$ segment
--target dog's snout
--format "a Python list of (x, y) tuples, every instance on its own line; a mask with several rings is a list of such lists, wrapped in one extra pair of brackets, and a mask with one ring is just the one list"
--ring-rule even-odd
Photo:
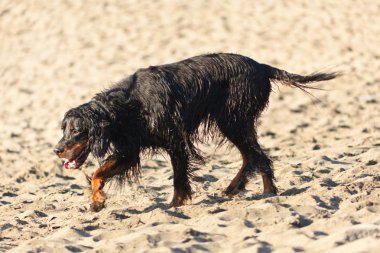
[(54, 151), (55, 154), (60, 155), (62, 152), (63, 154), (64, 149), (62, 148), (55, 148)]

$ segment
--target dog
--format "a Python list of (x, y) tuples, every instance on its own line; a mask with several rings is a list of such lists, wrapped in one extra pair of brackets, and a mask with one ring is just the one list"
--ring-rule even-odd
[(226, 195), (233, 195), (244, 189), (250, 177), (258, 173), (262, 176), (264, 193), (277, 194), (271, 160), (260, 147), (256, 130), (257, 121), (261, 113), (267, 105), (273, 82), (280, 83), (305, 90), (312, 87), (308, 83), (330, 80), (338, 76), (338, 73), (316, 73), (304, 76), (290, 73), (268, 65), (259, 63), (250, 58), (236, 54), (219, 53), (197, 56), (175, 63), (141, 69), (103, 92), (97, 94), (88, 102), (66, 112), (62, 124), (63, 136), (53, 151), (64, 160), (63, 167), (77, 169), (86, 161), (90, 153), (100, 160), (100, 166), (89, 179), (92, 190), (90, 209), (97, 212), (104, 207), (106, 196), (103, 190), (104, 184), (114, 177), (121, 182), (137, 179), (140, 174), (140, 156), (145, 151), (164, 151), (169, 155), (173, 171), (174, 191), (171, 206), (181, 206), (192, 198), (191, 179), (193, 172), (203, 164), (204, 160), (198, 149), (194, 146), (194, 142), (201, 141), (204, 136), (218, 137), (233, 144), (241, 153), (243, 162), (242, 166), (225, 191)]

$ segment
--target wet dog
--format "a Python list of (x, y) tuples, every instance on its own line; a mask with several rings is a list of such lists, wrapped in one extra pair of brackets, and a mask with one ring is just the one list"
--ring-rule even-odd
[(230, 196), (244, 189), (250, 177), (257, 173), (263, 177), (264, 193), (277, 194), (271, 160), (257, 142), (256, 123), (261, 113), (267, 105), (273, 82), (281, 83), (304, 90), (311, 87), (307, 83), (329, 80), (336, 77), (338, 73), (319, 73), (303, 76), (290, 73), (255, 61), (247, 57), (235, 54), (210, 54), (193, 57), (176, 63), (158, 66), (152, 66), (138, 71), (107, 90), (98, 94), (90, 101), (70, 110), (66, 113), (62, 122), (63, 137), (53, 151), (64, 160), (64, 167), (77, 169), (84, 163), (90, 153), (101, 161), (101, 165), (89, 180), (92, 186), (91, 207), (95, 212), (103, 209), (106, 196), (102, 189), (108, 180), (115, 178), (121, 182), (139, 177), (140, 171), (140, 154), (146, 150), (167, 152), (170, 157), (173, 169), (174, 193), (171, 204), (179, 207), (191, 198), (192, 193), (190, 181), (193, 171), (203, 164), (204, 160), (198, 149), (194, 146), (194, 142), (207, 135), (229, 141), (240, 150), (243, 160), (243, 165), (224, 192)]

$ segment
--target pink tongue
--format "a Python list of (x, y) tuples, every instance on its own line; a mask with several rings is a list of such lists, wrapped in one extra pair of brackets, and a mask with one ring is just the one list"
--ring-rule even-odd
[(71, 162), (67, 159), (65, 159), (64, 164), (64, 168), (68, 169), (72, 168), (76, 168), (77, 162), (76, 164), (76, 160), (71, 161)]

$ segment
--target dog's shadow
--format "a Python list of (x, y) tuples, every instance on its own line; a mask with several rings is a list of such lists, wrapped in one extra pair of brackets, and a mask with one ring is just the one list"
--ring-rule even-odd
[(231, 200), (233, 198), (228, 196), (227, 196), (221, 193), (222, 194), (207, 194), (207, 198), (204, 199), (198, 202), (192, 204), (195, 205), (204, 205), (204, 204), (213, 206), (214, 205), (223, 203)]
[[(179, 208), (174, 207), (167, 203), (165, 199), (159, 198), (155, 200), (156, 202), (149, 206), (141, 210), (133, 208), (128, 208), (123, 210), (122, 212), (118, 212), (118, 215), (122, 215), (124, 218), (128, 218), (132, 215), (137, 215), (149, 213), (154, 211), (158, 209), (163, 212), (170, 216), (181, 219), (190, 219), (191, 217), (183, 213), (183, 211)], [(220, 194), (208, 194), (206, 198), (198, 202), (190, 204), (195, 206), (204, 205), (209, 205), (211, 206), (223, 203), (231, 200), (233, 198)]]
[(148, 207), (147, 207), (142, 210), (132, 209), (130, 208), (123, 210), (124, 215), (127, 214), (135, 215), (144, 214), (152, 212), (157, 209), (158, 209), (172, 217), (183, 219), (188, 219), (192, 218), (182, 213), (178, 208), (174, 208), (169, 204), (165, 203), (164, 200), (159, 199), (163, 202), (154, 203)]

